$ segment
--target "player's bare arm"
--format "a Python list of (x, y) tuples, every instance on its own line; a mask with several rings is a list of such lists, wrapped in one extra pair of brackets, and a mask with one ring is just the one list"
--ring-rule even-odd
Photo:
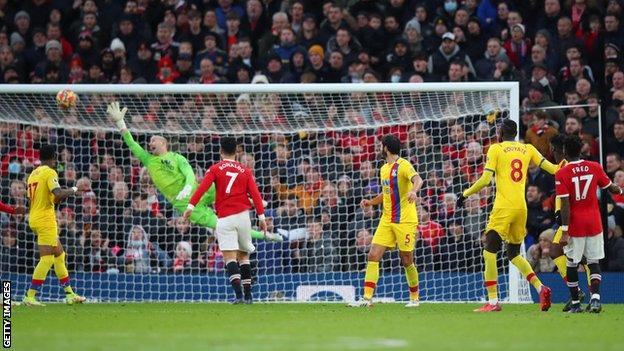
[(561, 211), (560, 209), (561, 221), (562, 237), (560, 240), (560, 244), (565, 246), (568, 242), (569, 238), (568, 229), (570, 218), (570, 205), (568, 197), (560, 197), (561, 203)]
[(51, 190), (54, 196), (55, 203), (58, 203), (62, 201), (71, 196), (82, 196), (85, 192), (89, 190), (89, 186), (88, 182), (82, 182), (78, 181), (75, 187), (67, 188), (62, 188), (58, 187)]
[(617, 185), (613, 183), (611, 183), (606, 189), (611, 193), (615, 195), (622, 195), (624, 194), (624, 190)]
[(373, 198), (369, 199), (363, 199), (360, 204), (361, 207), (367, 207), (379, 205), (383, 203), (383, 194), (379, 193), (381, 194), (379, 194)]
[(410, 203), (414, 203), (417, 199), (418, 197), (418, 193), (420, 190), (422, 186), (423, 182), (422, 178), (418, 175), (414, 175), (411, 180), (413, 185), (412, 190), (407, 194), (407, 198)]

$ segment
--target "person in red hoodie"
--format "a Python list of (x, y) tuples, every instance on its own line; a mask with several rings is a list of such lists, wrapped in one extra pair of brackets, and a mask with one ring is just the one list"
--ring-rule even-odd
[(159, 82), (163, 84), (172, 84), (181, 74), (176, 70), (172, 59), (168, 56), (164, 56), (159, 60), (157, 65), (158, 69), (157, 77), (156, 77)]
[(34, 164), (39, 161), (39, 151), (33, 148), (34, 142), (32, 133), (29, 128), (16, 133), (16, 147), (2, 157), (0, 164), (0, 174), (5, 175), (8, 171), (10, 161), (16, 156), (21, 163), (25, 161), (30, 164)]
[(430, 214), (426, 209), (422, 208), (423, 209), (419, 209), (420, 217), (420, 222), (418, 226), (418, 232), (421, 238), (424, 242), (426, 246), (430, 248), (433, 252), (437, 252), (440, 240), (445, 234), (444, 229), (440, 224), (430, 219)]

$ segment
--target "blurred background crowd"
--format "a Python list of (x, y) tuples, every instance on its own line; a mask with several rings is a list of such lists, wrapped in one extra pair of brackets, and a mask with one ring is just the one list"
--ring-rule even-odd
[[(0, 82), (7, 84), (47, 83), (106, 84), (330, 83), (504, 81), (520, 81), (522, 107), (520, 136), (553, 162), (549, 139), (558, 134), (579, 134), (584, 142), (583, 157), (600, 161), (600, 144), (606, 171), (615, 183), (624, 188), (624, 79), (622, 52), (624, 48), (624, 1), (550, 0), (514, 1), (480, 0), (342, 0), (331, 1), (227, 0), (0, 0)], [(362, 270), (379, 213), (358, 208), (359, 200), (379, 191), (377, 180), (379, 136), (391, 132), (399, 135), (405, 146), (404, 156), (411, 160), (425, 181), (419, 203), (420, 227), (416, 255), (422, 270), (480, 271), (480, 238), (488, 214), (491, 187), (468, 201), (465, 209), (455, 211), (456, 194), (481, 174), (484, 156), (495, 132), (482, 115), (438, 122), (414, 123), (382, 128), (362, 128), (323, 133), (251, 134), (243, 138), (238, 160), (254, 169), (269, 207), (272, 230), (286, 236), (283, 244), (260, 244), (258, 256), (278, 252), (258, 265), (289, 272), (316, 272)], [(24, 179), (36, 162), (40, 143), (51, 142), (60, 145), (60, 179), (70, 185), (83, 176), (91, 179), (93, 193), (58, 207), (59, 224), (72, 271), (144, 273), (219, 272), (223, 264), (217, 244), (209, 231), (182, 223), (150, 183), (148, 177), (117, 135), (109, 133), (2, 123), (0, 132), (2, 196), (9, 204), (26, 204)], [(232, 115), (249, 116), (250, 123), (276, 123), (305, 125), (305, 119), (315, 113), (353, 125), (397, 117), (377, 106), (383, 98), (357, 100), (347, 107), (339, 107), (311, 94), (295, 101), (271, 95), (259, 107), (249, 96), (241, 95), (227, 107), (202, 101), (184, 101), (182, 110), (194, 111), (195, 117), (183, 116), (157, 100), (145, 104), (146, 113), (132, 118), (131, 125), (177, 131), (182, 118), (195, 118), (207, 129)], [(527, 238), (528, 256), (536, 271), (554, 271), (554, 263), (547, 257), (553, 232), (553, 177), (532, 166), (526, 193), (528, 207)], [(2, 235), (0, 271), (25, 271), (32, 268), (34, 238), (23, 217), (1, 216), (0, 221)], [(602, 263), (607, 270), (624, 270), (624, 197), (607, 197), (607, 259)], [(173, 149), (187, 156), (200, 178), (207, 166), (217, 159), (218, 135), (187, 136), (171, 133)], [(404, 103), (401, 112), (426, 114), (423, 105)], [(45, 109), (31, 111), (39, 121), (51, 121)], [(147, 135), (138, 134), (137, 139), (145, 146)], [(231, 126), (245, 131), (248, 125)]]

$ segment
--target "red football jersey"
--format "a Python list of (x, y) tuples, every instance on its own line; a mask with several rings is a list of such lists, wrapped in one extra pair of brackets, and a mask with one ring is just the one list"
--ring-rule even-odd
[(611, 182), (599, 163), (583, 160), (570, 162), (564, 167), (557, 171), (555, 175), (557, 197), (568, 197), (570, 206), (570, 221), (568, 231), (569, 235), (575, 237), (585, 237), (594, 236), (602, 233), (602, 223), (597, 194), (597, 187), (605, 188), (609, 187)]
[(209, 168), (198, 188), (190, 199), (189, 203), (194, 206), (198, 203), (201, 198), (214, 182), (216, 189), (215, 209), (218, 217), (222, 218), (242, 212), (251, 208), (251, 206), (248, 196), (251, 196), (258, 216), (265, 214), (261, 196), (251, 170), (240, 163), (232, 160), (222, 160)]

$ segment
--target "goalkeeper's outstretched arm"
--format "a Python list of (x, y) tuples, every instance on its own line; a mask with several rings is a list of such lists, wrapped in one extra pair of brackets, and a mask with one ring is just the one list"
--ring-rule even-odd
[(119, 102), (113, 102), (108, 105), (107, 110), (109, 117), (113, 120), (120, 131), (122, 135), (124, 141), (131, 151), (135, 157), (137, 157), (144, 166), (151, 157), (151, 154), (144, 149), (134, 140), (125, 123), (124, 117), (127, 111), (127, 107), (120, 109)]

